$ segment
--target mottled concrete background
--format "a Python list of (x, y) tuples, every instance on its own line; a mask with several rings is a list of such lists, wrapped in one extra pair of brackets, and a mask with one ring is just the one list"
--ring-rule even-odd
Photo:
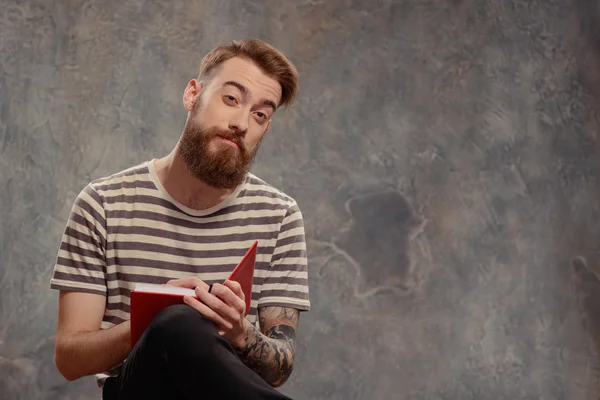
[(195, 76), (200, 58), (218, 42), (249, 36), (266, 39), (286, 52), (301, 71), (301, 93), (296, 105), (276, 118), (253, 171), (296, 198), (305, 213), (309, 242), (312, 312), (301, 320), (298, 367), (283, 391), (299, 399), (595, 399), (600, 396), (600, 188), (598, 159), (600, 118), (600, 4), (593, 0), (570, 0), (238, 1), (0, 1), (0, 384), (1, 399), (98, 399), (92, 377), (69, 383), (56, 372), (52, 357), (57, 293), (47, 289), (59, 240), (74, 196), (88, 181), (170, 151), (186, 119), (181, 99), (186, 82)]

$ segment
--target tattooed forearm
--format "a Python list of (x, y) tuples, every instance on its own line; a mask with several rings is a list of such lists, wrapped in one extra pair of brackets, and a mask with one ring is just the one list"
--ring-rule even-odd
[(275, 387), (281, 386), (288, 378), (292, 372), (295, 353), (295, 347), (296, 331), (298, 323), (298, 311), (290, 308), (276, 307), (269, 307), (259, 310), (259, 319), (262, 333), (253, 326), (249, 327), (244, 346), (235, 348), (242, 361), (270, 384)]

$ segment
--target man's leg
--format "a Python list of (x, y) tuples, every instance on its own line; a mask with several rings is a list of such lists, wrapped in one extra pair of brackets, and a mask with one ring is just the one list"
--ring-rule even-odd
[(270, 386), (255, 373), (243, 364), (227, 341), (218, 335), (216, 328), (212, 322), (187, 305), (178, 305), (167, 308), (157, 315), (130, 354), (118, 378), (119, 400), (150, 399), (266, 399), (280, 400), (289, 399)]

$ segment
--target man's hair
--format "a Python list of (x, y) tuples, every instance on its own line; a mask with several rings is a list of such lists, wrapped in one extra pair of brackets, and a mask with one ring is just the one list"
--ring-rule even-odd
[(209, 79), (220, 64), (234, 57), (242, 57), (254, 62), (263, 72), (277, 80), (280, 84), (282, 89), (282, 95), (278, 106), (288, 106), (294, 101), (298, 88), (298, 74), (296, 68), (288, 58), (272, 46), (265, 42), (257, 39), (244, 39), (246, 40), (234, 41), (227, 44), (220, 45), (210, 51), (201, 61), (198, 79)]

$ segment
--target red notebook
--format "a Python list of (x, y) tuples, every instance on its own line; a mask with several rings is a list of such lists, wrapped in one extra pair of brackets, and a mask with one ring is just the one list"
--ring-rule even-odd
[[(180, 304), (184, 304), (183, 297), (187, 295), (196, 297), (194, 290), (186, 288), (154, 284), (137, 283), (130, 294), (131, 347), (134, 346), (154, 317), (164, 308), (171, 305)], [(257, 246), (258, 242), (255, 241), (231, 274), (228, 279), (239, 283), (244, 294), (246, 305), (245, 315), (249, 313), (252, 294), (252, 287)]]

